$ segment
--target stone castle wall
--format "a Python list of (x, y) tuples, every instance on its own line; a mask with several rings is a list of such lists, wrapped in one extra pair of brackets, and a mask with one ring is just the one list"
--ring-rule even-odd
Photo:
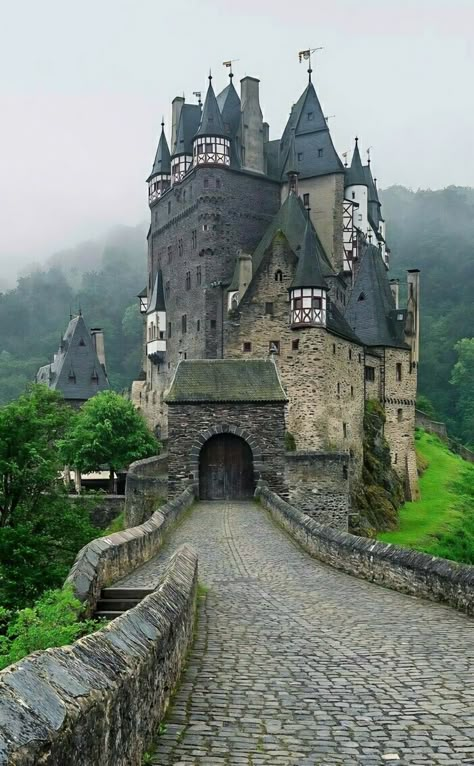
[(163, 500), (167, 498), (168, 484), (168, 458), (167, 453), (163, 453), (158, 456), (134, 462), (130, 465), (127, 475), (125, 491), (125, 528), (134, 527), (142, 523), (150, 517), (157, 506), (162, 504)]
[[(362, 462), (364, 390), (364, 368), (362, 347), (343, 338), (333, 335), (322, 328), (308, 328), (292, 330), (289, 324), (289, 306), (288, 289), (293, 278), (295, 259), (285, 239), (282, 235), (275, 243), (234, 314), (230, 316), (226, 324), (226, 357), (244, 357), (244, 343), (251, 343), (250, 357), (265, 358), (269, 353), (270, 343), (277, 341), (281, 351), (274, 357), (289, 400), (286, 419), (288, 431), (294, 436), (297, 450), (346, 451), (351, 452), (355, 467), (354, 476), (359, 475)], [(275, 272), (282, 271), (282, 282), (275, 280)], [(272, 303), (272, 312), (268, 313), (268, 302)], [(296, 340), (299, 348), (292, 348)]]
[(135, 607), (106, 625), (98, 632), (80, 639), (70, 646), (37, 652), (0, 672), (0, 763), (4, 766), (67, 765), (90, 766), (141, 766), (144, 754), (151, 745), (180, 675), (186, 655), (192, 641), (197, 589), (197, 559), (193, 550), (184, 545), (174, 556), (158, 588)]
[(174, 404), (169, 406), (169, 443), (168, 447), (169, 497), (173, 497), (184, 489), (188, 484), (199, 480), (199, 457), (200, 449), (207, 439), (220, 433), (232, 432), (245, 439), (253, 451), (255, 479), (262, 478), (276, 491), (286, 496), (284, 438), (285, 434), (284, 411), (284, 403), (240, 403)]
[(288, 495), (289, 503), (301, 509), (304, 513), (318, 522), (336, 529), (347, 530), (348, 524), (350, 494), (349, 489), (350, 455), (346, 453), (325, 453), (305, 451), (306, 452), (286, 452), (286, 480), (288, 487)]

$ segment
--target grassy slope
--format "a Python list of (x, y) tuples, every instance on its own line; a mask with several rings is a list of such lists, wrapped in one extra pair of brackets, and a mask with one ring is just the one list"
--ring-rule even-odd
[(474, 465), (469, 464), (453, 453), (435, 436), (420, 431), (417, 435), (417, 449), (422, 459), (429, 464), (420, 480), (421, 499), (417, 502), (405, 503), (400, 512), (400, 525), (398, 531), (381, 533), (378, 538), (384, 541), (402, 545), (467, 563), (474, 563)]

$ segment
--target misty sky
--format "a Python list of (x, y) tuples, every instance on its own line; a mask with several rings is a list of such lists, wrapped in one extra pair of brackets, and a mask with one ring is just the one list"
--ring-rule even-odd
[(216, 92), (228, 83), (222, 61), (234, 58), (235, 85), (245, 73), (261, 79), (261, 101), (272, 139), (280, 135), (291, 106), (307, 83), (306, 64), (298, 65), (297, 53), (302, 48), (324, 46), (315, 61), (314, 81), (324, 109), (339, 153), (352, 148), (354, 135), (359, 134), (362, 149), (372, 145), (373, 167), (381, 187), (397, 183), (414, 188), (474, 185), (474, 0), (259, 0), (221, 1), (99, 0), (0, 0), (0, 278), (15, 268), (100, 233), (116, 223), (136, 224), (148, 216), (145, 180), (151, 168), (163, 112), (169, 128), (171, 98), (184, 93), (193, 102), (192, 91), (206, 89), (208, 69), (212, 67)]

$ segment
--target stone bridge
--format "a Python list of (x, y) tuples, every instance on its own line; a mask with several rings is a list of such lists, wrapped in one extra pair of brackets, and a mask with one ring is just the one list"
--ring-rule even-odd
[[(25, 738), (24, 725), (17, 738), (23, 742), (21, 751), (0, 742), (0, 763), (11, 764), (138, 766), (147, 748), (146, 762), (164, 766), (240, 766), (304, 766), (394, 763), (420, 765), (474, 764), (474, 636), (472, 619), (458, 610), (474, 613), (474, 568), (462, 567), (320, 527), (268, 492), (261, 500), (270, 512), (255, 502), (199, 502), (186, 512), (179, 511), (156, 555), (116, 583), (124, 587), (158, 587), (153, 595), (102, 631), (115, 648), (139, 656), (138, 664), (158, 639), (149, 626), (158, 622), (154, 611), (171, 616), (171, 628), (159, 627), (166, 638), (146, 672), (130, 671), (141, 682), (118, 682), (112, 662), (107, 665), (111, 681), (105, 703), (96, 689), (94, 703), (68, 726), (81, 731), (82, 740), (73, 747), (74, 734), (63, 735), (68, 723), (57, 713), (56, 728), (42, 739), (62, 740), (62, 750)], [(192, 579), (186, 560), (176, 571), (176, 549), (187, 551), (191, 544), (198, 554), (201, 588), (194, 639), (165, 719), (155, 714), (152, 730), (143, 725), (158, 697), (147, 694), (159, 675), (168, 673), (165, 698), (178, 678), (176, 659), (190, 642), (182, 626), (193, 618), (182, 597)], [(28, 689), (38, 692), (38, 685), (20, 681), (8, 687), (28, 706)], [(95, 636), (80, 640), (90, 647), (88, 662), (98, 665), (107, 660), (93, 655)], [(62, 676), (54, 674), (53, 690), (68, 688), (65, 663)], [(87, 737), (103, 738), (95, 756), (87, 746)], [(127, 724), (143, 729), (131, 748)], [(181, 600), (186, 621), (171, 611), (173, 599)], [(122, 536), (121, 547), (131, 544), (132, 530)], [(84, 659), (87, 647), (68, 655)], [(157, 521), (153, 519), (148, 534), (156, 534)], [(119, 553), (112, 556), (117, 573)], [(362, 578), (386, 584), (389, 589)], [(166, 610), (159, 604), (166, 596)]]

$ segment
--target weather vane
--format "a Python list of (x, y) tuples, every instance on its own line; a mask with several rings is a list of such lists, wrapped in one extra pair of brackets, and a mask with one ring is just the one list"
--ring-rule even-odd
[(308, 68), (309, 82), (311, 82), (312, 67), (311, 66), (311, 55), (316, 52), (323, 50), (323, 47), (318, 47), (316, 48), (299, 51), (298, 55), (300, 64), (304, 60), (308, 60), (309, 64), (308, 63)]
[(240, 59), (235, 59), (233, 60), (228, 60), (223, 62), (223, 66), (230, 69), (229, 76), (232, 81), (233, 76), (232, 65), (232, 64), (238, 62), (239, 60)]
[(193, 94), (198, 100), (198, 105), (201, 106), (202, 104), (202, 92), (200, 91), (194, 91)]

